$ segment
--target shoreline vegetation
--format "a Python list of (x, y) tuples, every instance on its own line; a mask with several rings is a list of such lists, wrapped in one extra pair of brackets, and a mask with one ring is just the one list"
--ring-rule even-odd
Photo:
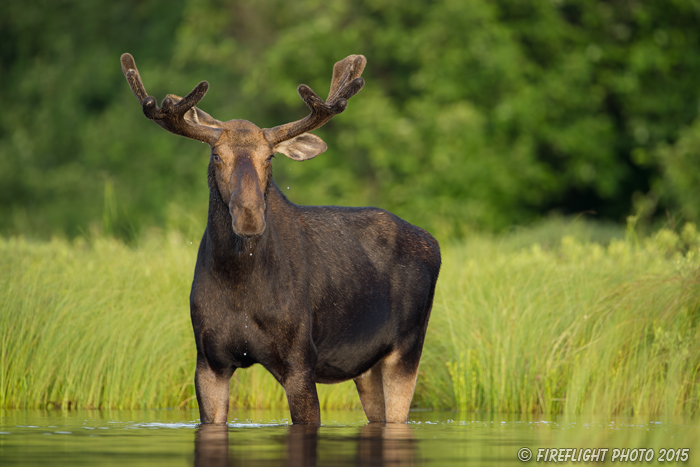
[[(458, 241), (441, 241), (443, 263), (413, 403), (415, 408), (549, 414), (697, 414), (700, 410), (700, 234), (690, 222), (677, 229), (662, 228), (641, 239), (630, 227), (626, 232), (573, 221), (500, 235), (473, 235)], [(190, 323), (188, 297), (199, 240), (174, 232), (147, 235), (133, 246), (100, 234), (74, 240), (31, 241), (20, 237), (0, 238), (0, 323), (0, 408), (195, 408), (194, 385), (195, 350)], [(261, 366), (235, 372), (231, 385), (231, 407), (286, 409), (284, 391)], [(318, 386), (322, 409), (356, 409), (361, 407), (353, 382)]]

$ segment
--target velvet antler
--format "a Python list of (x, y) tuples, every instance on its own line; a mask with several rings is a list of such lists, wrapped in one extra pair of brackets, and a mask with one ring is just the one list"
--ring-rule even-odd
[(205, 80), (201, 82), (184, 98), (170, 94), (162, 101), (160, 109), (157, 105), (155, 98), (147, 94), (133, 58), (129, 53), (124, 53), (120, 58), (122, 70), (134, 94), (142, 106), (145, 116), (172, 133), (214, 145), (221, 134), (221, 129), (211, 126), (199, 124), (200, 117), (207, 117), (208, 122), (215, 122), (210, 116), (194, 106), (205, 96), (209, 85)]
[(309, 86), (303, 84), (298, 87), (298, 93), (312, 111), (308, 116), (300, 120), (264, 130), (265, 137), (273, 146), (279, 143), (320, 127), (330, 120), (333, 116), (344, 111), (347, 105), (347, 100), (361, 90), (364, 85), (364, 80), (360, 77), (366, 65), (366, 58), (362, 55), (351, 55), (334, 65), (331, 85), (328, 98), (325, 103)]

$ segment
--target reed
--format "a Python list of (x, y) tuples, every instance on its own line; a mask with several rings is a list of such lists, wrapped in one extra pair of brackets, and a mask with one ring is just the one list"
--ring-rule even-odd
[[(460, 242), (443, 242), (443, 264), (413, 404), (428, 408), (543, 413), (696, 414), (700, 406), (700, 235), (690, 223), (678, 233), (663, 228), (644, 240), (635, 236), (597, 241), (582, 228), (559, 237), (544, 229), (500, 236), (475, 236)], [(196, 407), (193, 383), (195, 352), (189, 319), (188, 296), (198, 243), (173, 233), (149, 235), (133, 247), (100, 235), (73, 241), (34, 242), (21, 238), (0, 239), (0, 407), (72, 407), (135, 408)], [(257, 366), (236, 372), (231, 383), (231, 406), (242, 408), (286, 408), (283, 390), (265, 370)], [(332, 386), (318, 385), (323, 409), (360, 408), (352, 382)]]

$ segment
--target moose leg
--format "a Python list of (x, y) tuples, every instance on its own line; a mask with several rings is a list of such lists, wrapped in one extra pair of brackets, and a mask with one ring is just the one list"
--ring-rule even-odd
[(214, 424), (221, 425), (226, 424), (229, 405), (229, 382), (233, 373), (233, 369), (222, 372), (215, 372), (203, 358), (198, 356), (195, 377), (195, 384), (196, 394), (200, 412), (200, 419), (202, 424)]
[(383, 388), (381, 362), (379, 362), (367, 372), (354, 379), (363, 408), (369, 422), (381, 422), (385, 421), (385, 404)]
[(406, 423), (408, 420), (408, 415), (416, 384), (418, 371), (418, 365), (420, 358), (420, 349), (418, 349), (418, 354), (416, 359), (413, 355), (407, 356), (395, 351), (388, 355), (381, 361), (382, 381), (385, 405), (386, 422), (393, 423)]
[(307, 372), (292, 374), (285, 378), (283, 385), (286, 393), (291, 416), (293, 424), (320, 424), (321, 420), (320, 415), (320, 406), (315, 383), (313, 372), (309, 371)]

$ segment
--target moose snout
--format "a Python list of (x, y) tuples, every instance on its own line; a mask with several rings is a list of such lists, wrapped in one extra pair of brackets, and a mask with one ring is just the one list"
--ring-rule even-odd
[(253, 195), (245, 196), (241, 193), (234, 192), (229, 203), (229, 210), (232, 220), (232, 226), (233, 230), (237, 235), (245, 237), (254, 237), (262, 234), (266, 228), (265, 211), (266, 204), (262, 192), (258, 189), (258, 193)]

